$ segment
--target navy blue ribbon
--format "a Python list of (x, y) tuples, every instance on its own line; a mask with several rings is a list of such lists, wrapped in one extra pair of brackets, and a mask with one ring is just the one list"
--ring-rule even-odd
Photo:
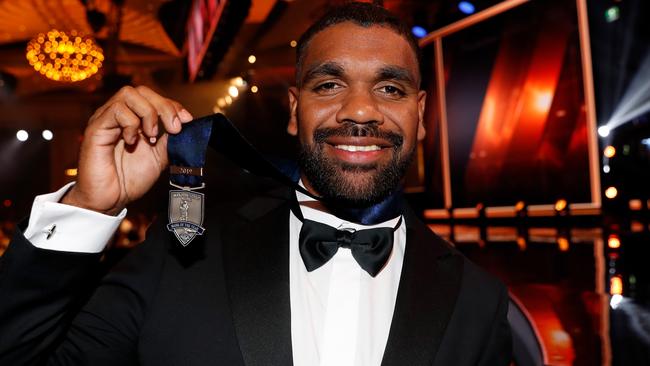
[(184, 124), (182, 130), (179, 134), (169, 136), (168, 141), (168, 155), (171, 168), (170, 181), (174, 184), (183, 187), (199, 187), (203, 184), (202, 169), (205, 163), (205, 157), (213, 123), (210, 119), (200, 118), (190, 123)]

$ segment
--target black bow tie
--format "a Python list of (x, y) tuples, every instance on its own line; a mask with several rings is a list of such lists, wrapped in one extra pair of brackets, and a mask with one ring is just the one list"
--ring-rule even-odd
[(299, 237), (299, 247), (300, 253), (307, 270), (310, 272), (322, 266), (334, 256), (340, 247), (349, 248), (352, 255), (362, 269), (369, 273), (372, 277), (376, 276), (385, 265), (389, 258), (392, 251), (394, 231), (401, 225), (401, 217), (395, 227), (387, 227), (358, 230), (340, 230), (312, 220), (304, 219), (298, 216), (303, 222)]

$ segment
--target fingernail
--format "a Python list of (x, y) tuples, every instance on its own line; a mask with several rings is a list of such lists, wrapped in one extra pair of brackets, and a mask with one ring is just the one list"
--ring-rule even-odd
[(151, 137), (150, 136), (149, 141), (151, 144), (155, 144), (157, 140), (157, 138), (155, 137)]
[(193, 119), (192, 115), (187, 111), (188, 110), (182, 109), (178, 114), (182, 121), (184, 122), (188, 122), (192, 120)]
[(153, 126), (152, 130), (152, 134), (154, 137), (158, 135), (158, 126), (157, 124)]
[(179, 118), (178, 117), (174, 117), (174, 119), (172, 121), (172, 127), (177, 128), (180, 124)]

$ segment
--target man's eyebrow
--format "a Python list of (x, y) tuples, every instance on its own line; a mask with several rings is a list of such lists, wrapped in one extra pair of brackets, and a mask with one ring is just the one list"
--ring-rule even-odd
[(314, 79), (318, 77), (325, 76), (342, 77), (344, 74), (344, 68), (339, 64), (335, 62), (324, 62), (326, 63), (319, 64), (311, 68), (306, 71), (302, 80), (302, 84), (305, 84)]
[(416, 85), (416, 81), (409, 71), (405, 68), (389, 65), (381, 67), (377, 73), (377, 81), (388, 80), (393, 80), (406, 82), (413, 85)]

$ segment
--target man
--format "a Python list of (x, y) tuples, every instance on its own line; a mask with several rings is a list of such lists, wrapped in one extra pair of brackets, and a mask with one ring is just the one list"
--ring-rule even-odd
[[(0, 364), (128, 365), (133, 364), (172, 365), (509, 365), (510, 335), (506, 317), (508, 298), (504, 286), (478, 269), (432, 232), (403, 206), (398, 187), (419, 140), (424, 137), (423, 114), (426, 94), (420, 90), (418, 47), (406, 27), (387, 11), (375, 5), (352, 3), (333, 10), (311, 27), (299, 41), (297, 63), (297, 86), (289, 90), (290, 110), (289, 133), (298, 137), (300, 144), (301, 185), (321, 201), (261, 178), (244, 175), (246, 199), (220, 202), (207, 209), (204, 238), (183, 249), (162, 225), (154, 225), (146, 240), (97, 284), (89, 274), (128, 203), (144, 195), (167, 165), (166, 134), (157, 139), (159, 127), (174, 135), (193, 117), (179, 104), (142, 87), (122, 89), (91, 117), (81, 149), (78, 181), (73, 187), (36, 199), (27, 230), (17, 233), (0, 267)], [(384, 246), (358, 247), (354, 240), (363, 233), (383, 233)], [(308, 238), (329, 230), (338, 237), (333, 248), (318, 240), (309, 247)], [(377, 249), (388, 255), (364, 260), (364, 252)], [(79, 229), (90, 224), (97, 230)]]

